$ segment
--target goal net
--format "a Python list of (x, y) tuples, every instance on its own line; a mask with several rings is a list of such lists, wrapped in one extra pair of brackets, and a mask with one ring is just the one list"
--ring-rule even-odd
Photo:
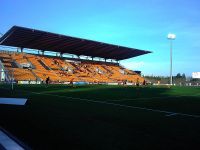
[(14, 79), (13, 75), (13, 71), (11, 70), (7, 70), (1, 67), (0, 68), (0, 83), (2, 88), (6, 88), (13, 89)]

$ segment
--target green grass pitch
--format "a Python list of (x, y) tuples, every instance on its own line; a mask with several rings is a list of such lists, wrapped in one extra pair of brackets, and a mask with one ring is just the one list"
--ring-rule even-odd
[(153, 87), (146, 87), (118, 86), (96, 85), (85, 85), (72, 87), (68, 85), (50, 85), (47, 87), (44, 85), (15, 85), (13, 91), (9, 90), (10, 86), (0, 85), (0, 97), (14, 97), (29, 98), (26, 106), (0, 105), (0, 126), (4, 128), (10, 132), (33, 149), (78, 149), (109, 150), (148, 149), (152, 148), (157, 149), (193, 149), (200, 146), (200, 88), (198, 87)]

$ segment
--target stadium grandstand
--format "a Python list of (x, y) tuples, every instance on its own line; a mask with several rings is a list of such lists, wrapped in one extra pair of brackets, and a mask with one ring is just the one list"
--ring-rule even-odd
[[(148, 83), (151, 78), (141, 77), (141, 70), (133, 71), (121, 66), (119, 61), (150, 53), (150, 51), (147, 51), (72, 37), (53, 33), (21, 27), (14, 26), (0, 38), (0, 68), (0, 150), (32, 150), (56, 150), (70, 149), (75, 150), (81, 149), (94, 150), (113, 150), (158, 149), (167, 150), (192, 149), (199, 147), (200, 139), (200, 88), (197, 86), (190, 86), (162, 84), (144, 84), (144, 79)], [(51, 85), (41, 84), (47, 81), (49, 76)], [(138, 87), (138, 82), (143, 83), (143, 85)], [(196, 72), (193, 77), (198, 77)], [(75, 87), (69, 84), (77, 84)], [(120, 84), (130, 85), (132, 86), (124, 86)], [(157, 80), (162, 81), (158, 78), (154, 78)], [(166, 77), (166, 81), (170, 78)]]
[[(138, 79), (141, 84), (144, 79), (139, 74), (120, 65), (118, 61), (150, 53), (151, 52), (137, 49), (120, 46), (78, 38), (47, 32), (33, 29), (16, 26), (14, 26), (0, 38), (0, 45), (11, 47), (15, 47), (17, 51), (0, 50), (0, 62), (1, 76), (0, 74), (1, 81), (6, 82), (12, 79), (17, 83), (26, 84), (39, 84), (45, 81), (48, 76), (52, 83), (58, 83), (67, 84), (71, 82), (82, 82), (90, 84), (98, 83), (105, 84), (123, 84), (124, 82), (135, 85)], [(33, 49), (39, 53), (34, 53), (24, 52), (24, 49)], [(45, 55), (45, 51), (55, 52), (56, 56)], [(85, 56), (91, 59), (82, 59), (81, 56)], [(65, 57), (65, 55), (70, 55), (73, 57)], [(99, 60), (95, 59), (99, 57)]]

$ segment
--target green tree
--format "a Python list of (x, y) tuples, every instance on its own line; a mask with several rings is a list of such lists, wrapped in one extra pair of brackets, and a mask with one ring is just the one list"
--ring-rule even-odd
[(180, 73), (179, 72), (176, 76), (176, 78), (181, 78), (182, 77)]
[(186, 76), (184, 72), (182, 75), (182, 77), (185, 81), (186, 80)]

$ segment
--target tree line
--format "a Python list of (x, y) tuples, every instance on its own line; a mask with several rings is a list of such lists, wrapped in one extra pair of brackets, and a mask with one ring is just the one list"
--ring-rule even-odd
[[(200, 85), (200, 79), (195, 79), (191, 77), (186, 77), (185, 73), (177, 73), (177, 75), (172, 77), (173, 79), (173, 84), (180, 85)], [(146, 81), (150, 83), (163, 84), (169, 84), (170, 82), (170, 77), (168, 76), (156, 76), (152, 75), (150, 76), (146, 75), (148, 76), (143, 76), (146, 80)]]

